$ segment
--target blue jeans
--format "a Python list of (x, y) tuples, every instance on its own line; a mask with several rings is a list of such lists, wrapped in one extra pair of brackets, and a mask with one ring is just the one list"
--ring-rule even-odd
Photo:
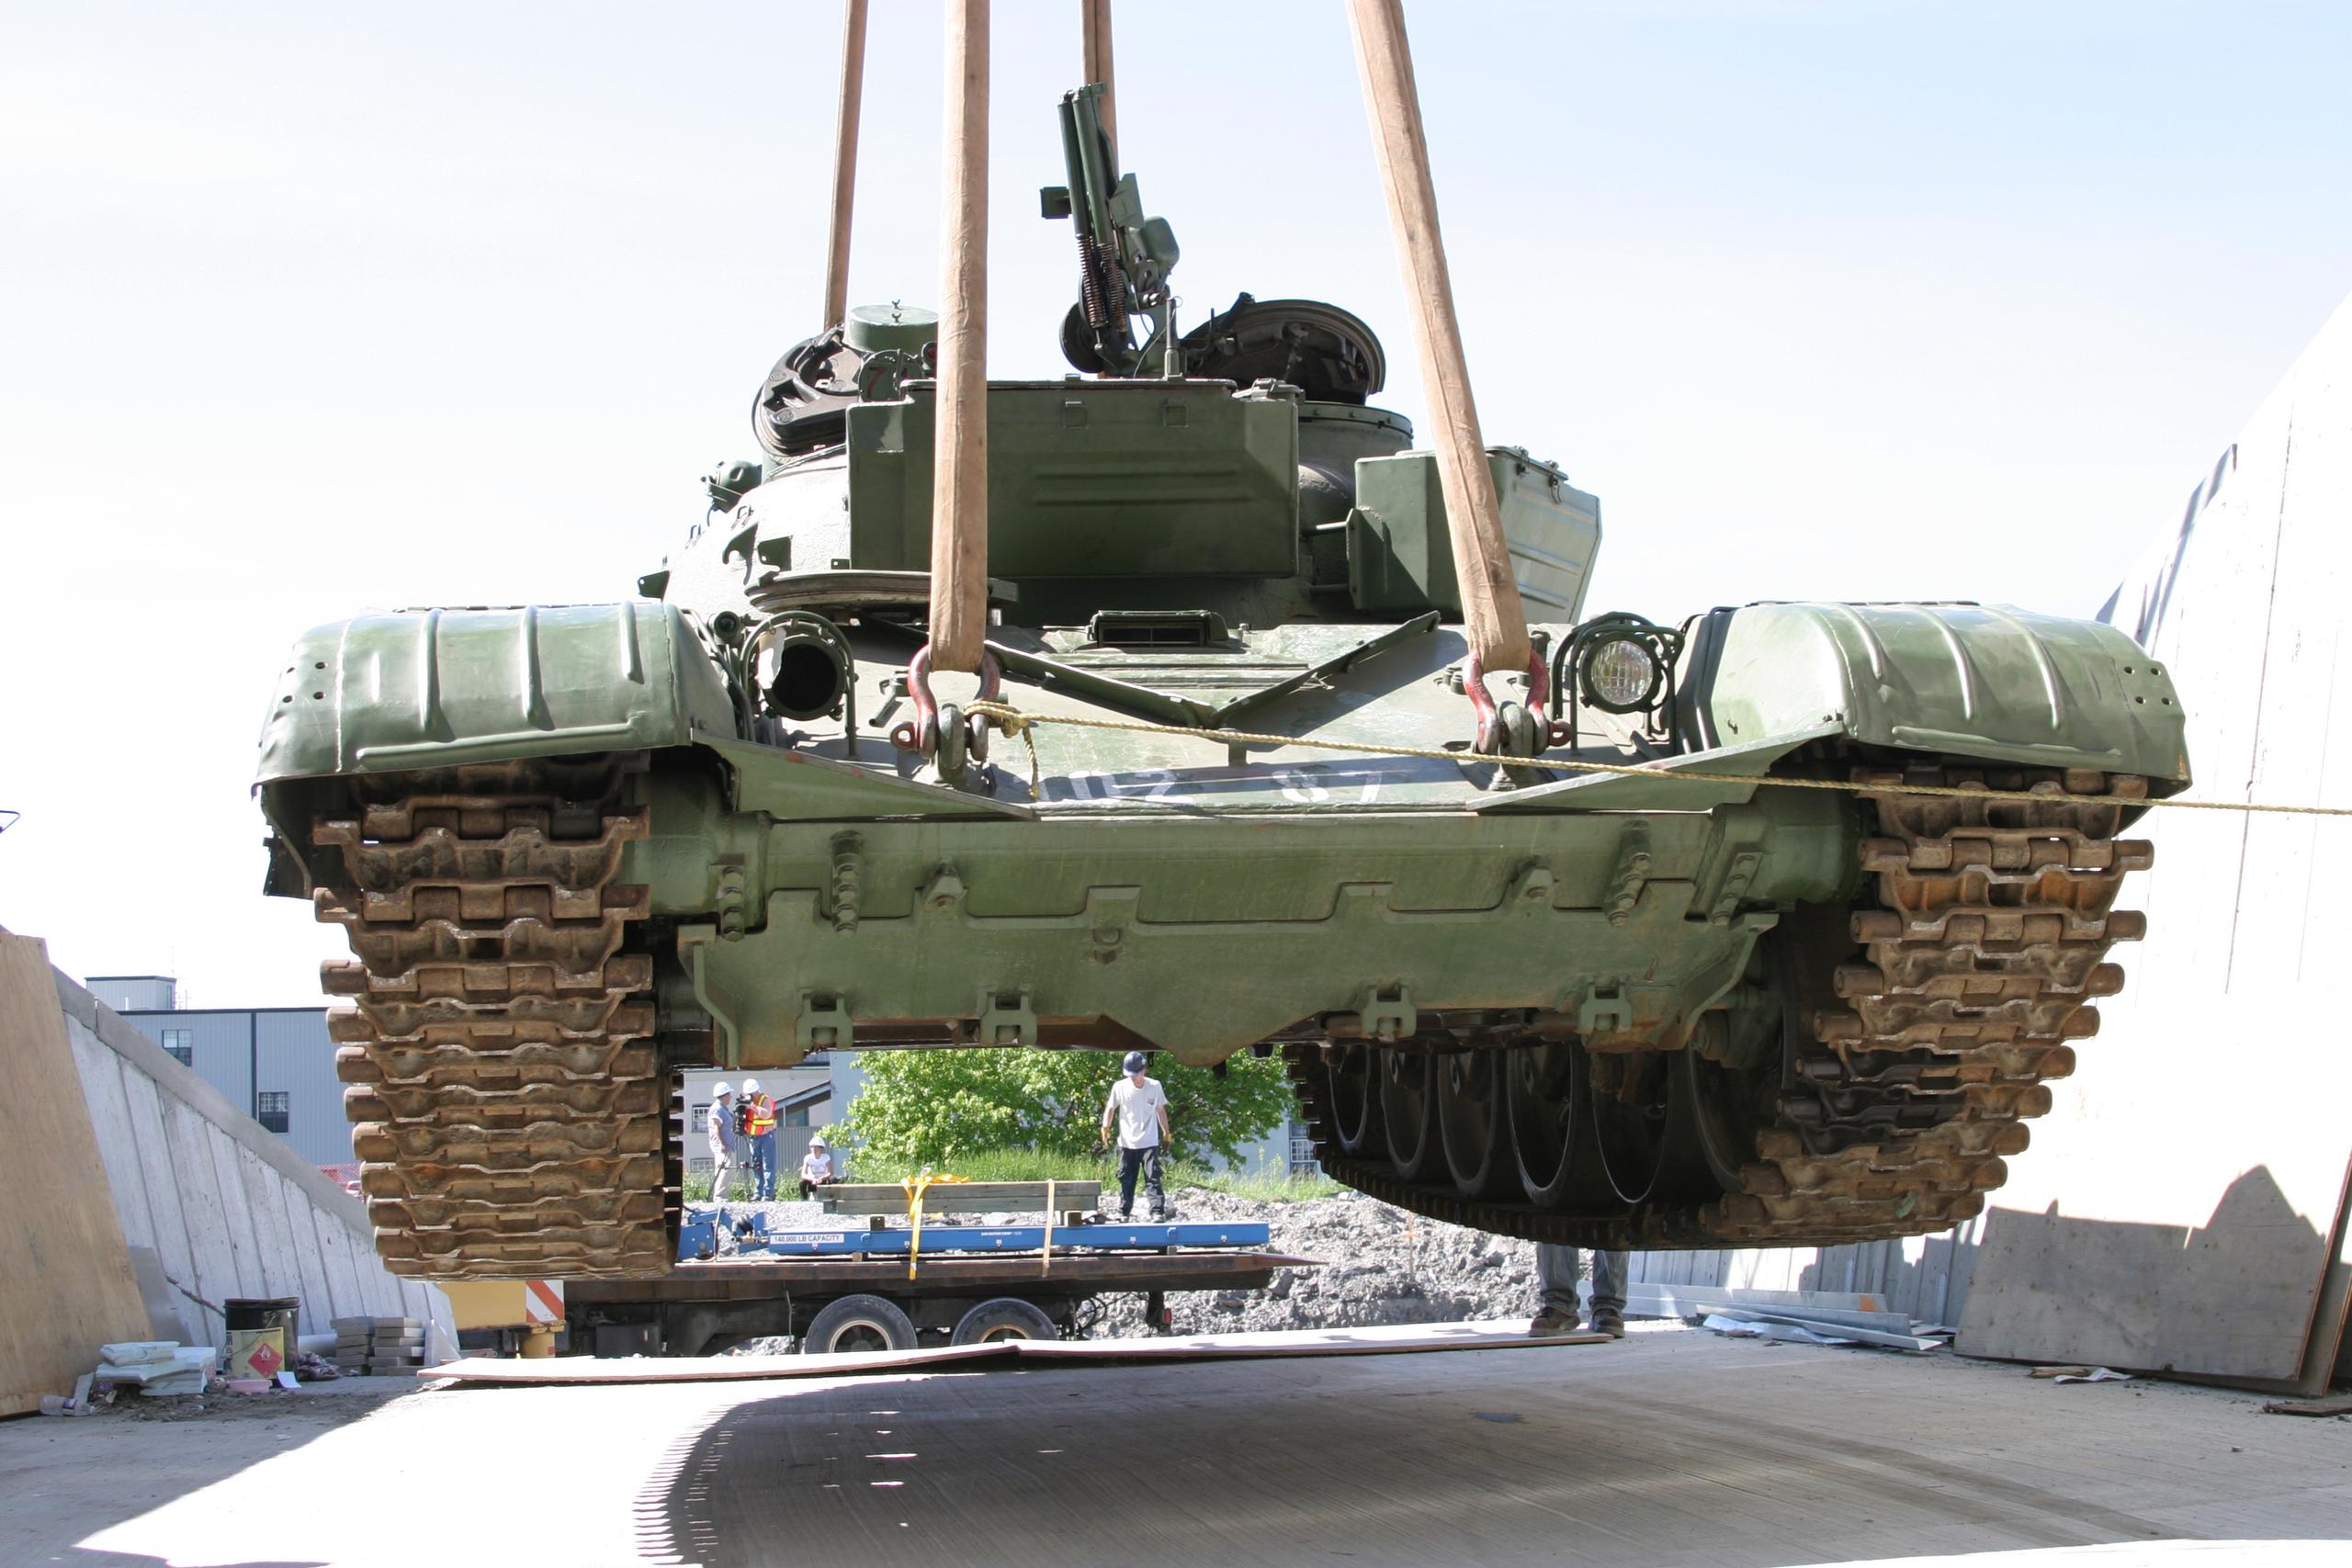
[(749, 1137), (754, 1201), (772, 1201), (775, 1194), (777, 1173), (777, 1137), (771, 1132)]
[(1130, 1218), (1138, 1173), (1144, 1177), (1149, 1211), (1154, 1218), (1165, 1216), (1167, 1205), (1163, 1184), (1162, 1152), (1158, 1145), (1139, 1149), (1124, 1147), (1120, 1148), (1119, 1175), (1121, 1192), (1120, 1216)]
[[(1577, 1247), (1538, 1243), (1536, 1253), (1537, 1278), (1543, 1305), (1575, 1320), (1580, 1315), (1577, 1291), (1582, 1252)], [(1595, 1250), (1593, 1257), (1592, 1309), (1597, 1313), (1612, 1310), (1622, 1314), (1624, 1307), (1624, 1289), (1629, 1269), (1629, 1255), (1622, 1251)]]

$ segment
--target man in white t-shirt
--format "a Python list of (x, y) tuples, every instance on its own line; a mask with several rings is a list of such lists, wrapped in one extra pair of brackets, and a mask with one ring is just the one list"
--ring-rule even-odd
[(1163, 1177), (1163, 1151), (1171, 1138), (1167, 1099), (1161, 1083), (1146, 1076), (1147, 1058), (1141, 1051), (1129, 1051), (1124, 1061), (1125, 1076), (1113, 1087), (1102, 1115), (1101, 1134), (1107, 1143), (1116, 1124), (1120, 1153), (1121, 1219), (1131, 1218), (1138, 1171), (1144, 1175), (1151, 1219), (1163, 1222), (1168, 1215)]

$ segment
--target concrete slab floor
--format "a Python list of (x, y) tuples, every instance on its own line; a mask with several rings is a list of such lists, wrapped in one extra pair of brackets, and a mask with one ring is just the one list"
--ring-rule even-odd
[[(2265, 1416), (2252, 1396), (2150, 1382), (2056, 1386), (2009, 1366), (1740, 1341), (1679, 1331), (1642, 1333), (1611, 1346), (1293, 1361), (1091, 1367), (758, 1383), (414, 1390), (394, 1397), (284, 1400), (277, 1414), (184, 1422), (29, 1419), (0, 1426), (0, 1562), (101, 1565), (433, 1562), (958, 1564), (1143, 1568), (1229, 1562), (1391, 1564), (1809, 1564), (2126, 1543), (2089, 1561), (2337, 1562), (2352, 1531), (2352, 1422)], [(2201, 1540), (2326, 1541), (2246, 1557)]]

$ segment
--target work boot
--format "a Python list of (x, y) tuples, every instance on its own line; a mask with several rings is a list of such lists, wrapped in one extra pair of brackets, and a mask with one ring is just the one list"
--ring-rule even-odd
[(1546, 1337), (1574, 1333), (1577, 1325), (1575, 1317), (1555, 1308), (1547, 1307), (1531, 1322), (1528, 1333), (1530, 1337)]
[(1588, 1326), (1590, 1332), (1605, 1335), (1612, 1338), (1623, 1338), (1626, 1331), (1622, 1310), (1611, 1307), (1593, 1308), (1589, 1314)]

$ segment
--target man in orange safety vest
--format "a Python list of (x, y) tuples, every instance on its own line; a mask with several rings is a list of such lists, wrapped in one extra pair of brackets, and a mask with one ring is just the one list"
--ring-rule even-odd
[(738, 1108), (751, 1156), (751, 1169), (754, 1201), (767, 1201), (775, 1200), (777, 1173), (776, 1107), (773, 1099), (761, 1090), (757, 1078), (745, 1078)]

